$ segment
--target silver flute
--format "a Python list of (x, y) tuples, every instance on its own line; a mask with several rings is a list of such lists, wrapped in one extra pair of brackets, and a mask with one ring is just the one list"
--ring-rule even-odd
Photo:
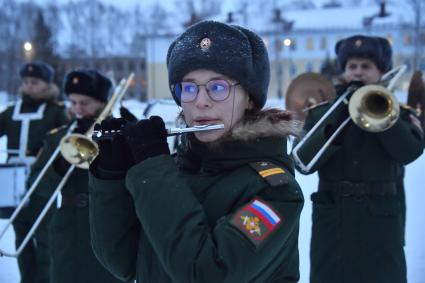
[[(186, 133), (195, 132), (206, 131), (222, 129), (224, 128), (224, 124), (211, 125), (207, 124), (205, 125), (197, 125), (192, 127), (184, 128), (174, 128), (166, 129), (167, 133), (167, 136), (173, 136), (182, 134)], [(112, 136), (118, 133), (120, 133), (120, 130), (111, 130), (109, 131), (94, 131), (92, 132), (92, 136), (93, 140), (104, 139), (112, 138)]]

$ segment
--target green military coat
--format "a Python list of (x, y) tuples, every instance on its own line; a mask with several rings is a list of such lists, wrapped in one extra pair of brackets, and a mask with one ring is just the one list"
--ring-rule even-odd
[[(62, 206), (59, 208), (53, 207), (52, 216), (49, 227), (49, 243), (51, 264), (50, 269), (50, 283), (71, 283), (80, 282), (84, 283), (111, 282), (120, 282), (98, 262), (92, 250), (90, 239), (88, 189), (88, 171), (75, 168), (66, 183), (62, 190)], [(33, 166), (29, 182), (33, 182), (45, 164), (59, 144), (61, 138), (67, 134), (69, 126), (66, 126), (52, 132), (46, 139), (40, 155)], [(63, 177), (51, 165), (36, 189), (37, 196), (42, 198), (46, 201), (57, 187)]]
[[(191, 134), (180, 146), (176, 157), (162, 155), (147, 159), (131, 168), (124, 179), (106, 180), (95, 176), (105, 174), (94, 164), (91, 169), (90, 182), (92, 243), (96, 254), (106, 267), (123, 280), (135, 280), (140, 283), (155, 282), (299, 282), (298, 241), (299, 219), (303, 204), (302, 192), (294, 178), (292, 161), (286, 156), (286, 139), (267, 137), (249, 139), (242, 130), (245, 140), (231, 140), (209, 149), (195, 140)], [(255, 200), (278, 217), (278, 226), (266, 226), (261, 214), (254, 212)], [(257, 127), (254, 134), (262, 131)], [(103, 175), (113, 179), (113, 175)]]
[[(55, 101), (48, 101), (43, 112), (42, 118), (30, 121), (28, 136), (27, 155), (34, 156), (38, 153), (38, 151), (42, 146), (46, 133), (55, 128), (63, 125), (67, 123), (68, 119), (65, 113), (65, 108), (63, 104)], [(3, 111), (0, 115), (0, 136), (7, 135), (7, 150), (15, 150), (19, 149), (21, 128), (22, 122), (23, 121), (14, 119), (15, 104), (12, 104)], [(26, 96), (23, 96), (19, 113), (25, 114), (26, 113), (35, 113), (43, 102), (33, 100)]]
[[(384, 132), (374, 133), (363, 131), (351, 121), (334, 141), (312, 169), (308, 173), (318, 171), (320, 183), (318, 192), (312, 194), (313, 208), (313, 223), (310, 255), (311, 259), (311, 270), (310, 277), (312, 283), (337, 283), (360, 282), (364, 283), (389, 282), (399, 283), (406, 282), (406, 266), (403, 248), (402, 210), (396, 189), (400, 174), (399, 167), (412, 162), (423, 152), (423, 133), (411, 120), (409, 111), (401, 107), (400, 116), (394, 126)], [(343, 112), (348, 113), (346, 109), (340, 111), (336, 110), (308, 140), (300, 150), (300, 156), (307, 160), (313, 156), (317, 150), (329, 136)], [(308, 132), (332, 105), (327, 103), (310, 110), (305, 123), (305, 131)]]
[[(43, 95), (46, 100), (40, 101), (36, 101), (24, 94), (21, 99), (7, 107), (4, 111), (0, 113), (0, 136), (7, 135), (7, 150), (17, 150), (22, 146), (26, 146), (25, 155), (33, 157), (36, 156), (42, 144), (47, 132), (54, 128), (64, 124), (68, 121), (63, 103), (56, 100), (59, 95), (59, 89), (52, 83)], [(41, 225), (18, 258), (18, 266), (20, 271), (21, 283), (42, 282), (48, 282), (49, 278), (48, 274), (49, 262), (47, 247), (47, 234), (44, 221)], [(24, 208), (13, 223), (15, 234), (16, 246), (20, 245), (26, 235), (32, 226), (44, 203), (40, 198), (33, 196), (30, 201), (28, 206)], [(0, 211), (0, 217), (9, 218), (15, 208), (2, 208)], [(17, 156), (17, 154), (9, 154), (8, 157)]]

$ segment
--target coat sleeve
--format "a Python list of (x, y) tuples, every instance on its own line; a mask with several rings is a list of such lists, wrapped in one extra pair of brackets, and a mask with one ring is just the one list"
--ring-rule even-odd
[(139, 237), (140, 225), (137, 220), (134, 210), (133, 202), (131, 196), (124, 187), (124, 180), (103, 180), (98, 178), (90, 171), (89, 175), (90, 215), (90, 231), (93, 250), (100, 263), (120, 280), (127, 281), (134, 280), (136, 275), (137, 253), (137, 245)]
[(400, 115), (396, 123), (392, 127), (385, 131), (377, 134), (382, 145), (388, 153), (395, 161), (405, 165), (413, 161), (422, 154), (424, 145), (424, 134), (420, 126), (414, 123), (414, 117), (410, 117), (413, 113), (401, 107)]
[[(221, 218), (214, 224), (209, 224), (207, 216), (202, 206), (194, 195), (171, 157), (167, 155), (161, 155), (146, 160), (131, 168), (127, 175), (126, 182), (127, 187), (133, 197), (138, 218), (146, 234), (168, 275), (176, 282), (255, 282), (263, 271), (272, 264), (275, 258), (296, 245), (291, 239), (297, 239), (299, 218), (303, 203), (302, 193), (298, 190), (289, 190), (282, 187), (274, 188), (266, 188), (260, 192), (268, 191), (279, 192), (280, 197), (268, 195), (263, 197), (277, 212), (284, 221), (260, 246), (256, 246), (240, 231), (231, 222), (237, 212), (245, 205), (238, 207), (228, 215)], [(162, 169), (158, 177), (158, 168)]]

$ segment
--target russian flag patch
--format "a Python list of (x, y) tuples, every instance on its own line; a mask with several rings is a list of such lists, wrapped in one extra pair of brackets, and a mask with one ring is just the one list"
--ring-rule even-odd
[(267, 239), (274, 230), (282, 223), (283, 219), (268, 203), (263, 200), (256, 198), (246, 205), (237, 211), (231, 218), (230, 223), (240, 231), (257, 247), (266, 239)]

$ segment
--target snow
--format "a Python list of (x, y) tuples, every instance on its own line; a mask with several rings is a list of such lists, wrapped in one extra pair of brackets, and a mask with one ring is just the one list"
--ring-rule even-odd
[[(407, 167), (405, 180), (407, 207), (406, 248), (405, 247), (408, 270), (408, 283), (425, 283), (425, 245), (423, 239), (425, 239), (425, 225), (423, 225), (423, 219), (425, 215), (425, 205), (422, 204), (425, 199), (425, 189), (421, 178), (424, 174), (425, 162), (425, 154)], [(299, 240), (301, 283), (308, 283), (309, 265), (309, 248), (311, 232), (311, 218), (312, 208), (310, 199), (310, 195), (317, 189), (317, 174), (312, 174), (307, 176), (297, 173), (296, 177), (302, 188), (306, 199), (304, 208), (301, 217), (300, 233)], [(0, 257), (0, 283), (19, 283), (19, 274), (15, 258)], [(166, 122), (167, 126), (173, 124), (174, 117), (169, 113), (177, 113), (180, 109), (172, 105), (171, 101), (162, 101), (157, 103), (148, 115), (157, 115), (162, 113), (163, 117), (168, 117)], [(139, 118), (144, 117), (144, 112), (147, 106), (147, 104), (129, 100), (122, 103)], [(8, 251), (14, 250), (14, 236), (13, 231), (9, 230), (0, 242), (0, 249), (4, 249)], [(272, 107), (283, 107), (283, 101), (274, 99), (267, 101), (267, 106)], [(6, 138), (0, 138), (0, 149), (5, 149), (6, 145)], [(0, 93), (0, 109), (3, 109), (5, 101)], [(4, 227), (6, 220), (0, 220), (0, 228)], [(0, 153), (0, 162), (4, 161), (4, 153)], [(118, 115), (117, 109), (114, 109), (114, 115)]]

